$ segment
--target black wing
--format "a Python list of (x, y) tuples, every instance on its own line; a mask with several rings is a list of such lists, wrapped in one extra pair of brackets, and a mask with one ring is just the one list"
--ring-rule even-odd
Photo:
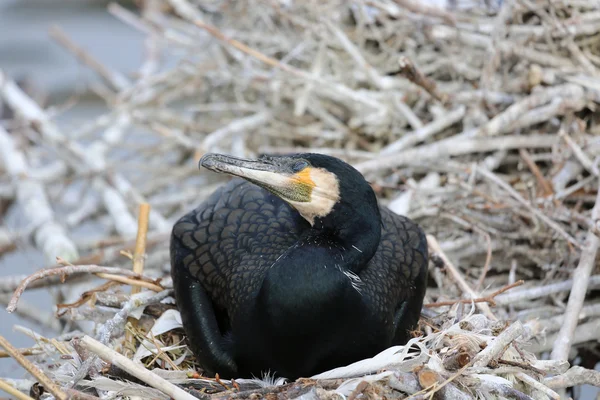
[(378, 249), (366, 268), (360, 273), (360, 277), (363, 282), (363, 294), (369, 301), (370, 305), (381, 315), (392, 315), (396, 330), (394, 344), (403, 343), (408, 337), (407, 330), (412, 329), (418, 321), (420, 315), (427, 278), (428, 258), (428, 252), (426, 238), (421, 228), (407, 217), (395, 214), (385, 207), (381, 207), (382, 233)]
[(307, 223), (285, 202), (261, 188), (241, 179), (233, 179), (210, 196), (207, 201), (191, 212), (182, 217), (174, 226), (171, 238), (171, 268), (178, 307), (181, 313), (190, 346), (207, 372), (218, 372), (222, 375), (234, 375), (235, 366), (225, 338), (229, 329), (229, 318), (238, 308), (258, 291), (266, 271), (288, 247), (296, 241), (301, 231), (307, 228)]

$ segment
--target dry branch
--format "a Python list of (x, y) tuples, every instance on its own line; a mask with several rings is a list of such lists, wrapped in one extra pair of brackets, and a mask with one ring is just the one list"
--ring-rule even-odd
[(20, 297), (30, 283), (31, 283), (49, 276), (57, 275), (64, 279), (66, 276), (83, 272), (91, 274), (102, 273), (119, 275), (123, 275), (132, 278), (143, 280), (150, 283), (155, 283), (155, 280), (129, 270), (115, 267), (106, 267), (94, 265), (70, 265), (66, 266), (46, 269), (43, 269), (31, 275), (24, 279), (16, 290), (11, 299), (7, 308), (7, 312), (13, 312), (16, 308)]
[(136, 364), (131, 360), (125, 357), (92, 338), (88, 336), (84, 336), (80, 342), (83, 347), (93, 353), (98, 355), (105, 361), (115, 365), (151, 386), (158, 389), (172, 398), (176, 400), (195, 400), (196, 398), (178, 387), (172, 384), (148, 370), (141, 365)]
[[(0, 159), (6, 167), (8, 173), (15, 182), (17, 199), (29, 223), (34, 229), (34, 238), (37, 246), (44, 254), (49, 262), (53, 262), (57, 256), (72, 261), (79, 257), (77, 248), (68, 236), (64, 228), (59, 224), (49, 203), (45, 188), (38, 182), (27, 178), (29, 168), (24, 154), (17, 149), (13, 139), (9, 133), (0, 125)], [(0, 70), (0, 87), (2, 75)]]
[(571, 387), (584, 384), (592, 385), (600, 388), (600, 372), (598, 371), (588, 369), (578, 366), (573, 366), (568, 371), (563, 374), (544, 379), (544, 384), (548, 387), (554, 389), (558, 389)]
[(378, 172), (385, 169), (396, 168), (409, 164), (413, 160), (427, 161), (449, 157), (478, 153), (483, 153), (493, 151), (510, 150), (523, 148), (536, 149), (550, 148), (558, 143), (559, 137), (556, 135), (531, 135), (527, 136), (505, 136), (498, 138), (475, 138), (453, 137), (441, 140), (431, 144), (419, 146), (418, 148), (406, 150), (396, 154), (381, 157), (376, 160), (366, 161), (356, 164), (355, 167), (363, 173)]
[(4, 380), (0, 379), (0, 390), (3, 391), (19, 400), (35, 400), (29, 396), (24, 394), (6, 382)]
[(4, 348), (11, 356), (16, 361), (31, 374), (58, 400), (67, 400), (68, 396), (37, 367), (18, 352), (18, 349), (14, 348), (4, 337), (0, 336), (0, 346)]
[[(476, 299), (479, 297), (468, 284), (460, 272), (450, 261), (440, 247), (435, 237), (427, 234), (427, 240), (431, 253), (443, 260), (445, 266), (463, 292), (471, 297), (471, 299)], [(489, 319), (495, 320), (496, 318), (486, 303), (476, 303), (476, 305)]]
[(569, 352), (572, 345), (571, 341), (578, 323), (578, 317), (583, 306), (588, 288), (591, 274), (596, 264), (596, 258), (600, 244), (600, 240), (596, 235), (596, 225), (600, 219), (600, 189), (599, 189), (594, 207), (592, 210), (592, 219), (595, 225), (593, 230), (590, 230), (587, 234), (585, 244), (584, 244), (579, 264), (573, 273), (573, 288), (570, 293), (569, 299), (565, 313), (565, 319), (553, 347), (551, 358), (559, 360), (568, 360)]

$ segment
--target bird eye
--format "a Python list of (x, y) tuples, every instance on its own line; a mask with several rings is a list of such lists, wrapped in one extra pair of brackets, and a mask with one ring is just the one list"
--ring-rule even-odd
[(308, 166), (308, 163), (305, 161), (297, 161), (292, 167), (293, 172), (299, 172), (301, 171)]

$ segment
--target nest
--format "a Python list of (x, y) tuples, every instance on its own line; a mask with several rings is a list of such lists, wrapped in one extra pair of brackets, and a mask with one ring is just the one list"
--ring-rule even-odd
[[(52, 340), (20, 327), (37, 342), (31, 349), (15, 349), (3, 339), (1, 343), (37, 380), (3, 380), (1, 390), (22, 390), (34, 397), (77, 398), (294, 398), (309, 399), (450, 398), (560, 398), (565, 389), (583, 384), (600, 385), (597, 333), (600, 328), (597, 221), (600, 215), (599, 179), (600, 127), (595, 109), (600, 99), (600, 7), (595, 0), (522, 0), (482, 5), (460, 0), (445, 8), (409, 0), (329, 1), (322, 2), (145, 0), (138, 13), (112, 3), (107, 11), (147, 35), (144, 64), (129, 77), (104, 66), (56, 27), (50, 34), (102, 79), (89, 84), (91, 91), (105, 101), (109, 111), (88, 121), (57, 124), (56, 118), (82, 99), (44, 109), (25, 90), (0, 72), (0, 97), (11, 116), (0, 126), (0, 206), (17, 203), (33, 228), (15, 235), (0, 235), (0, 254), (12, 251), (19, 240), (32, 240), (54, 266), (31, 275), (1, 278), (0, 295), (10, 310), (63, 332)], [(197, 160), (208, 151), (252, 158), (262, 153), (317, 152), (336, 156), (354, 165), (371, 183), (383, 205), (418, 222), (428, 234), (431, 276), (419, 327), (409, 344), (389, 349), (371, 359), (293, 382), (271, 379), (230, 381), (204, 378), (187, 346), (170, 288), (168, 239), (173, 222), (209, 195), (225, 178), (197, 172)], [(27, 287), (60, 287), (57, 309), (60, 323), (46, 311), (32, 309), (19, 297)], [(78, 226), (94, 224), (97, 238), (80, 239)], [(21, 356), (35, 356), (35, 364)]]

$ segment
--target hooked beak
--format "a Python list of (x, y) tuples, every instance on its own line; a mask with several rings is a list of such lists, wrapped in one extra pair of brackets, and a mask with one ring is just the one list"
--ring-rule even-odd
[(286, 201), (291, 202), (311, 202), (312, 189), (316, 186), (310, 177), (310, 167), (298, 173), (292, 173), (285, 166), (285, 158), (278, 158), (279, 162), (275, 163), (268, 159), (248, 160), (220, 154), (208, 153), (203, 156), (199, 162), (200, 166), (215, 172), (227, 174), (243, 178), (267, 190)]

